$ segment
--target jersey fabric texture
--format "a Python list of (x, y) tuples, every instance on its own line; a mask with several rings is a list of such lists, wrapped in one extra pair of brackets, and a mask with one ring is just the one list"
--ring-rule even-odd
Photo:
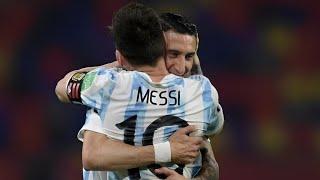
[[(165, 142), (177, 129), (189, 125), (196, 125), (197, 131), (194, 135), (200, 136), (217, 134), (222, 128), (224, 120), (222, 109), (218, 101), (218, 94), (216, 90), (207, 78), (201, 75), (193, 75), (188, 78), (184, 78), (170, 74), (164, 77), (161, 82), (154, 83), (146, 73), (134, 71), (127, 71), (117, 68), (107, 69), (102, 67), (86, 74), (81, 89), (81, 95), (82, 103), (89, 107), (86, 116), (86, 122), (78, 134), (78, 139), (83, 141), (83, 131), (88, 130), (104, 134), (113, 139), (119, 140), (131, 145), (140, 146), (151, 145), (155, 143)], [(131, 170), (115, 171), (111, 172), (101, 171), (84, 171), (83, 176), (85, 180), (96, 179), (157, 179), (156, 175), (152, 173), (150, 167), (142, 167)], [(171, 163), (160, 164), (172, 169), (180, 169), (184, 176), (188, 178), (194, 177), (199, 171), (201, 167), (201, 156), (194, 163), (182, 166)]]

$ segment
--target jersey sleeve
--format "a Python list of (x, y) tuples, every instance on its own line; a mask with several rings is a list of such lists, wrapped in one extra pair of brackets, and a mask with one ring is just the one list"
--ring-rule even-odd
[(86, 115), (86, 121), (82, 128), (79, 131), (77, 137), (79, 140), (83, 142), (84, 134), (84, 132), (88, 130), (93, 131), (95, 132), (104, 134), (103, 125), (102, 126), (102, 121), (98, 113), (95, 109), (88, 109)]
[(219, 102), (218, 93), (216, 89), (212, 86), (212, 92), (213, 102), (212, 111), (208, 127), (208, 134), (212, 135), (220, 133), (223, 127), (224, 123), (224, 116), (222, 107)]
[[(218, 93), (216, 89), (211, 83), (209, 79), (205, 78), (205, 79), (203, 82), (206, 93), (207, 94), (204, 100), (208, 106), (207, 105), (209, 112), (207, 115), (210, 117), (207, 117), (209, 121), (206, 122), (208, 122), (207, 127), (205, 131), (205, 134), (209, 136), (212, 135), (218, 134), (222, 129), (224, 124), (224, 118), (223, 111), (222, 107), (219, 102), (219, 98)], [(210, 93), (207, 92), (211, 91), (210, 92)]]
[(82, 104), (94, 109), (101, 110), (101, 108), (102, 104), (107, 102), (109, 99), (116, 84), (117, 74), (115, 71), (101, 67), (87, 73), (84, 78), (81, 86), (80, 95)]

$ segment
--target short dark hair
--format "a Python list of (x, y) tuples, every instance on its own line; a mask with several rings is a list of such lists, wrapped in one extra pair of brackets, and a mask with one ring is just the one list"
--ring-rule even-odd
[(159, 16), (153, 9), (138, 3), (130, 3), (119, 10), (114, 16), (112, 22), (111, 32), (113, 35), (115, 42), (116, 48), (120, 51), (123, 56), (127, 58), (128, 62), (133, 65), (149, 65), (154, 66), (157, 62), (156, 60), (160, 57), (164, 55), (165, 49), (165, 42)]
[(179, 33), (184, 34), (193, 35), (197, 37), (198, 35), (197, 27), (195, 24), (191, 23), (189, 19), (188, 18), (178, 14), (170, 13), (163, 13), (160, 15), (161, 21), (162, 30), (165, 32), (169, 30), (173, 30)]

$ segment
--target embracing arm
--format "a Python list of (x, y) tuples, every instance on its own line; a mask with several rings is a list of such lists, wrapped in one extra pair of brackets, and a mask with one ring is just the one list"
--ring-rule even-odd
[[(110, 170), (129, 169), (144, 166), (151, 164), (155, 162), (154, 149), (153, 145), (145, 146), (132, 146), (119, 141), (113, 140), (109, 138), (104, 134), (98, 133), (91, 131), (85, 131), (83, 141), (82, 159), (84, 168), (90, 170)], [(190, 137), (186, 135), (195, 130), (195, 126), (190, 126), (180, 129), (171, 136), (169, 140), (171, 148), (171, 160), (175, 163), (180, 163), (187, 164), (193, 162), (199, 154), (199, 150), (202, 139), (198, 137)]]
[(202, 167), (199, 173), (200, 174), (193, 179), (198, 180), (208, 180), (206, 179), (218, 180), (219, 178), (219, 167), (217, 162), (214, 156), (214, 154), (209, 140), (204, 140), (204, 147), (200, 150), (202, 155)]
[(149, 145), (150, 146), (137, 147), (126, 144), (122, 142), (113, 140), (102, 134), (91, 131), (85, 131), (84, 136), (83, 144), (82, 157), (83, 165), (85, 169), (96, 170), (107, 170), (128, 169), (146, 165), (154, 163), (154, 151), (153, 146)]
[(87, 67), (77, 70), (72, 71), (68, 73), (60, 80), (58, 82), (55, 89), (55, 92), (57, 96), (60, 101), (66, 103), (70, 103), (70, 101), (67, 94), (67, 86), (72, 76), (76, 73), (85, 73), (95, 69), (99, 67), (111, 68), (115, 67), (119, 67), (119, 65), (117, 61), (114, 61), (114, 62), (106, 64), (99, 66)]

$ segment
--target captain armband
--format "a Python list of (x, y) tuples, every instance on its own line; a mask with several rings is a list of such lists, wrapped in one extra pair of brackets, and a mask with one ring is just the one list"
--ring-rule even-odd
[(78, 72), (74, 74), (69, 81), (67, 87), (67, 95), (70, 101), (71, 102), (77, 104), (82, 104), (80, 93), (81, 93), (81, 86), (84, 78), (86, 74), (86, 72)]

